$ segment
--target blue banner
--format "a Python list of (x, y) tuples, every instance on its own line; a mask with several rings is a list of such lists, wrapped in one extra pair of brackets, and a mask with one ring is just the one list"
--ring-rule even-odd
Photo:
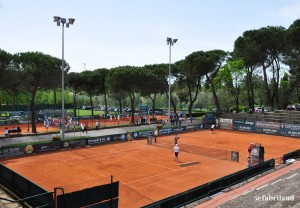
[(111, 139), (112, 136), (108, 135), (110, 136), (103, 136), (92, 138), (88, 138), (87, 141), (87, 145), (91, 145), (100, 144), (107, 143), (112, 141), (112, 137)]
[(8, 157), (17, 156), (24, 155), (25, 153), (25, 146), (19, 146), (15, 147), (8, 147), (0, 148), (0, 156), (1, 158)]
[(173, 130), (172, 128), (164, 128), (159, 130), (159, 135), (165, 135), (170, 134), (174, 131)]
[(255, 132), (256, 130), (255, 121), (239, 120), (233, 120), (233, 129), (235, 130), (244, 131), (251, 132)]
[(191, 131), (200, 129), (201, 124), (200, 126), (200, 124), (196, 125), (192, 125), (186, 126), (186, 131)]
[(281, 124), (281, 134), (286, 136), (299, 137), (300, 137), (300, 125), (298, 124)]
[(154, 132), (155, 131), (142, 131), (144, 132), (139, 132), (139, 138), (146, 138), (150, 135), (151, 136), (153, 136)]
[(173, 132), (176, 132), (174, 133), (178, 132), (182, 132), (186, 131), (186, 127), (184, 126), (180, 126), (182, 127), (177, 127), (173, 128)]
[(73, 148), (86, 146), (86, 139), (75, 139), (73, 140), (61, 141), (61, 148)]
[(256, 131), (259, 133), (272, 134), (281, 135), (282, 131), (281, 133), (281, 125), (280, 123), (270, 122), (256, 121)]

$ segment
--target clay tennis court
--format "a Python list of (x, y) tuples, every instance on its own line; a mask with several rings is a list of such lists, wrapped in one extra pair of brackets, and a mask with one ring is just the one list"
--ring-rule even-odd
[[(100, 128), (105, 128), (115, 126), (129, 125), (130, 123), (130, 119), (131, 118), (127, 117), (125, 118), (121, 118), (119, 122), (116, 118), (112, 119), (100, 119)], [(30, 133), (32, 132), (32, 128), (31, 123), (23, 123), (19, 124), (9, 124), (1, 126), (0, 127), (0, 135), (4, 137), (4, 129), (7, 128), (10, 130), (14, 127), (20, 127), (22, 131), (21, 134), (25, 134)], [(60, 127), (52, 125), (49, 125), (48, 129), (46, 129), (44, 123), (36, 123), (36, 129), (37, 133), (54, 132), (58, 132)], [(86, 119), (82, 119), (81, 121), (80, 119), (80, 123), (86, 122), (87, 123), (89, 128), (95, 128), (97, 119), (90, 120)], [(164, 119), (166, 119), (166, 116), (158, 115), (155, 117), (159, 120)], [(141, 117), (136, 117), (139, 118)]]
[[(101, 184), (109, 183), (112, 174), (115, 181), (120, 181), (120, 190), (119, 207), (123, 208), (128, 207), (132, 208), (139, 207), (164, 198), (184, 191), (245, 168), (248, 154), (247, 150), (250, 143), (261, 143), (265, 148), (265, 160), (281, 157), (285, 153), (298, 149), (300, 145), (300, 139), (285, 137), (224, 130), (217, 129), (212, 135), (209, 129), (193, 132), (180, 134), (179, 145), (190, 144), (213, 148), (232, 150), (238, 150), (240, 153), (240, 163), (209, 157), (201, 155), (183, 152), (179, 153), (179, 161), (174, 161), (174, 156), (170, 149), (160, 147), (153, 145), (147, 145), (145, 140), (138, 140), (130, 142), (119, 143), (59, 151), (25, 157), (2, 160), (1, 163), (34, 182), (48, 191), (53, 191), (54, 187), (64, 187), (65, 192), (69, 192)], [(168, 141), (172, 144), (174, 135), (159, 137), (157, 142)], [(199, 162), (195, 164), (187, 166), (178, 166), (191, 162)]]

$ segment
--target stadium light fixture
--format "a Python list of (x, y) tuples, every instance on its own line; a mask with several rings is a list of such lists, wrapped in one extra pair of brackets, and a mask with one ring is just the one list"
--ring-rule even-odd
[(167, 45), (169, 45), (170, 46), (169, 49), (169, 73), (168, 77), (169, 91), (168, 96), (169, 94), (168, 105), (168, 117), (169, 125), (171, 126), (170, 118), (171, 114), (170, 106), (171, 92), (171, 79), (170, 81), (171, 77), (171, 47), (172, 46), (179, 40), (177, 39), (173, 39), (169, 37), (167, 37)]
[(61, 26), (59, 25), (62, 24), (62, 68), (61, 66), (62, 74), (62, 105), (61, 122), (61, 137), (62, 141), (64, 139), (65, 129), (64, 127), (65, 123), (64, 106), (64, 67), (65, 69), (64, 62), (64, 26), (66, 25), (67, 29), (71, 23), (71, 25), (74, 23), (75, 19), (73, 18), (69, 18), (67, 23), (67, 21), (66, 18), (62, 18), (58, 16), (54, 16), (54, 22), (58, 23), (57, 24), (57, 26)]

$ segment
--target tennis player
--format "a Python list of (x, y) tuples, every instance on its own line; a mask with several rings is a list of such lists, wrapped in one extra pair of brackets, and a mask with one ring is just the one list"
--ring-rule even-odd
[(215, 127), (214, 123), (211, 127), (211, 133), (213, 133)]
[(173, 151), (175, 154), (175, 159), (177, 162), (178, 159), (178, 155), (180, 151), (180, 149), (178, 145), (179, 144), (175, 144), (174, 149), (173, 147)]
[(178, 137), (177, 132), (174, 137), (174, 141), (175, 145), (178, 143), (179, 135)]

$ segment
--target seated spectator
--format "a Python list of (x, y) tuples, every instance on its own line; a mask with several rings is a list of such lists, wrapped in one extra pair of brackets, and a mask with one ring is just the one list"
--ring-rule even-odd
[(17, 130), (17, 128), (15, 127), (13, 127), (12, 130)]
[(17, 130), (20, 131), (21, 131), (20, 127), (18, 125)]

